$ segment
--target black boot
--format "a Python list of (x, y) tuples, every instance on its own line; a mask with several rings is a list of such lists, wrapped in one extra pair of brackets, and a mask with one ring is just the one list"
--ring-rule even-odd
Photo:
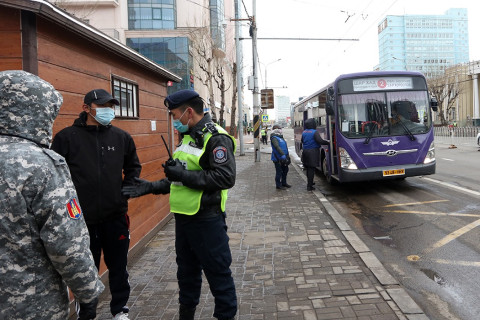
[(196, 308), (197, 307), (189, 307), (184, 305), (180, 305), (179, 310), (179, 320), (194, 320), (194, 316)]

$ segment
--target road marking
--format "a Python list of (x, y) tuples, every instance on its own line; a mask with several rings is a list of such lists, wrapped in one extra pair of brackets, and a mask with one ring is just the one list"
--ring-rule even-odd
[(406, 210), (384, 210), (384, 212), (401, 213), (419, 214), (426, 215), (430, 215), (449, 216), (468, 217), (473, 217), (480, 218), (480, 214), (472, 214), (456, 213), (452, 213), (432, 212), (422, 211)]
[(452, 161), (452, 162), (456, 160), (446, 158), (442, 158), (443, 159), (441, 160)]
[(478, 267), (480, 267), (480, 262), (466, 261), (455, 261), (443, 259), (433, 259), (430, 261), (435, 262), (441, 264), (455, 265), (459, 266)]
[(451, 188), (464, 192), (472, 194), (478, 196), (480, 196), (480, 192), (475, 191), (465, 188), (461, 187), (448, 183), (447, 183), (437, 180), (430, 178), (425, 177), (421, 177), (421, 178), (426, 180), (432, 182)]
[(466, 233), (472, 230), (480, 225), (480, 219), (477, 220), (451, 233), (435, 243), (432, 247), (426, 249), (424, 253), (429, 253), (436, 249), (437, 249), (447, 244), (461, 236)]
[(394, 204), (386, 205), (383, 207), (388, 207), (403, 206), (414, 205), (418, 205), (432, 203), (445, 202), (450, 200), (431, 200), (433, 201), (416, 202), (408, 203), (398, 204)]

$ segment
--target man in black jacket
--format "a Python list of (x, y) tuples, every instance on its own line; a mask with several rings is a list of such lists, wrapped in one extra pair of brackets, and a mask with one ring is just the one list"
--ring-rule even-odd
[(175, 215), (175, 235), (176, 261), (178, 266), (177, 277), (179, 286), (180, 320), (193, 320), (196, 307), (199, 302), (203, 271), (209, 283), (212, 294), (215, 298), (215, 307), (213, 316), (221, 320), (233, 319), (237, 311), (237, 300), (234, 283), (230, 268), (232, 257), (228, 242), (225, 208), (228, 189), (234, 186), (236, 175), (235, 156), (236, 141), (223, 128), (213, 123), (210, 116), (203, 112), (204, 102), (194, 90), (181, 90), (167, 97), (165, 103), (174, 120), (173, 125), (182, 135), (182, 141), (173, 154), (174, 161), (168, 161), (164, 166), (167, 179), (152, 182), (141, 180), (139, 186), (128, 186), (123, 189), (124, 194), (131, 197), (137, 197), (148, 193), (161, 194), (170, 193), (170, 209)]
[(83, 111), (74, 122), (73, 126), (63, 129), (55, 136), (51, 148), (64, 157), (69, 166), (71, 174), (90, 235), (90, 247), (98, 270), (100, 265), (101, 251), (103, 250), (105, 264), (109, 270), (109, 284), (112, 297), (110, 308), (115, 320), (128, 319), (128, 309), (127, 304), (130, 293), (130, 286), (128, 281), (127, 262), (130, 234), (129, 235), (128, 198), (122, 195), (121, 190), (123, 186), (135, 184), (135, 178), (140, 176), (141, 166), (136, 151), (135, 143), (129, 133), (111, 125), (114, 115), (114, 106), (119, 105), (119, 101), (115, 99), (106, 91), (102, 89), (96, 89), (87, 93), (84, 98)]

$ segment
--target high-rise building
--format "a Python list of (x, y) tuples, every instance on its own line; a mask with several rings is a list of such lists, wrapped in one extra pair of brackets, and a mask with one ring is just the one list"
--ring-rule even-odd
[(449, 66), (469, 62), (469, 46), (467, 9), (456, 9), (448, 9), (444, 15), (408, 15), (398, 16), (388, 15), (378, 26), (379, 61), (378, 70), (405, 70), (422, 72), (427, 77), (434, 77), (443, 74), (445, 69)]
[(287, 122), (287, 118), (291, 117), (290, 110), (290, 98), (286, 96), (275, 96), (275, 104), (274, 102), (275, 110), (275, 118), (276, 122), (286, 124)]

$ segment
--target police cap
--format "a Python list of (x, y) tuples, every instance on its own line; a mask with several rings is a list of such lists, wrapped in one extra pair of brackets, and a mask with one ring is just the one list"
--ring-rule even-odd
[(199, 95), (196, 91), (188, 89), (184, 89), (176, 92), (166, 97), (165, 101), (164, 102), (165, 106), (170, 110), (176, 109), (177, 108), (191, 100), (195, 98), (199, 97)]

